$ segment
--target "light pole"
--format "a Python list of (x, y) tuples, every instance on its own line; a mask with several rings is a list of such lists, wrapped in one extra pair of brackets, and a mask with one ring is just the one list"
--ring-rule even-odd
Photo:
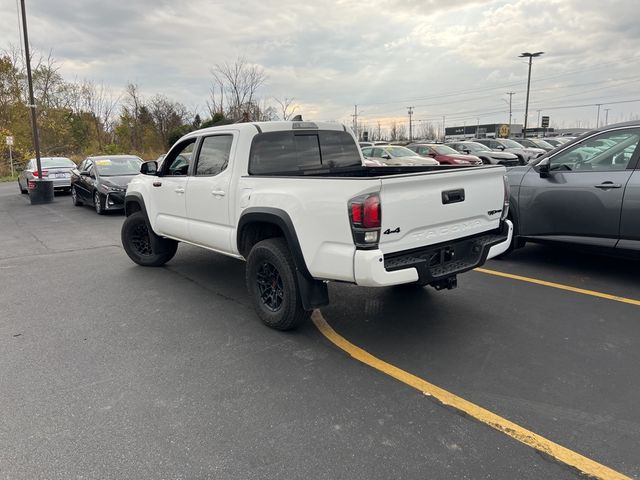
[(412, 139), (412, 122), (413, 108), (411, 105), (410, 107), (406, 107), (408, 108), (409, 122), (409, 140), (411, 143)]
[(509, 130), (511, 129), (512, 119), (512, 98), (515, 93), (516, 92), (509, 91), (511, 92), (506, 92), (507, 95), (509, 95)]
[(518, 57), (521, 58), (529, 58), (527, 89), (525, 108), (525, 114), (523, 134), (523, 138), (526, 138), (526, 135), (528, 115), (529, 100), (530, 88), (531, 74), (532, 62), (532, 58), (541, 56), (545, 52), (537, 52), (533, 53), (525, 52)]

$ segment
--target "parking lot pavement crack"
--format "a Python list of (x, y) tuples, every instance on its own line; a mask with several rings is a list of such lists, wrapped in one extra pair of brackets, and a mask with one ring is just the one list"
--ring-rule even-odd
[(113, 244), (103, 245), (91, 247), (69, 249), (63, 250), (53, 250), (49, 248), (45, 247), (49, 251), (40, 253), (19, 255), (4, 257), (0, 257), (0, 262), (4, 261), (17, 260), (25, 258), (32, 258), (42, 256), (42, 257), (54, 255), (67, 254), (73, 254), (78, 252), (99, 250), (109, 248), (115, 248), (122, 249), (121, 245)]
[(188, 281), (194, 284), (200, 288), (206, 291), (215, 295), (220, 298), (233, 302), (241, 306), (246, 309), (253, 311), (251, 307), (243, 303), (239, 300), (233, 297), (223, 294), (216, 290), (209, 288), (205, 285), (175, 269), (165, 266), (164, 269), (178, 276), (183, 279)]

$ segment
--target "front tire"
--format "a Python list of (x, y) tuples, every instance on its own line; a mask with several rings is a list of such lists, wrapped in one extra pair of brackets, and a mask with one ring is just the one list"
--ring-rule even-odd
[(79, 198), (75, 186), (71, 187), (71, 195), (72, 203), (74, 206), (78, 206), (78, 207), (83, 205), (83, 202), (79, 200)]
[(126, 218), (123, 224), (121, 232), (121, 240), (125, 251), (131, 260), (142, 266), (158, 267), (163, 265), (174, 257), (177, 250), (178, 242), (172, 240), (159, 237), (148, 227), (144, 212), (139, 211), (132, 214)]
[(311, 314), (303, 308), (296, 273), (296, 268), (289, 248), (284, 238), (272, 238), (257, 243), (252, 249), (248, 256), (246, 270), (246, 284), (254, 307), (261, 321), (268, 327), (279, 330), (290, 330)]
[(102, 199), (101, 196), (98, 191), (95, 191), (93, 196), (95, 212), (99, 215), (104, 215), (105, 211), (104, 208), (104, 204)]

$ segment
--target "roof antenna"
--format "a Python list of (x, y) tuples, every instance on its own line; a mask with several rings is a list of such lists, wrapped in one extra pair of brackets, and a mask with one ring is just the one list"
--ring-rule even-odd
[(302, 116), (303, 115), (300, 114), (296, 115), (296, 116), (292, 118), (292, 121), (296, 122), (297, 121), (303, 121)]

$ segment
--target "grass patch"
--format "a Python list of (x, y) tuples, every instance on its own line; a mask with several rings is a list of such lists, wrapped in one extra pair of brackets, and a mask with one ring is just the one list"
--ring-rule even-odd
[(0, 183), (3, 182), (8, 182), (17, 181), (17, 176), (11, 177), (13, 176), (7, 175), (9, 176), (0, 176)]

